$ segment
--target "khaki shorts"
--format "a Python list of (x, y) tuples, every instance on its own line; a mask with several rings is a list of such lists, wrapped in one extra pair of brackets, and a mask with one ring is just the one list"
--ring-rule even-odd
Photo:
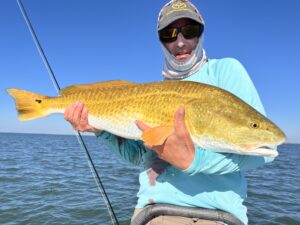
[[(221, 225), (225, 224), (223, 222), (215, 221), (211, 221), (195, 218), (191, 218), (176, 216), (161, 216), (154, 218), (154, 219), (147, 223), (147, 225)], [(138, 213), (142, 211), (142, 209), (141, 208), (136, 208), (132, 217), (132, 220), (136, 217)]]

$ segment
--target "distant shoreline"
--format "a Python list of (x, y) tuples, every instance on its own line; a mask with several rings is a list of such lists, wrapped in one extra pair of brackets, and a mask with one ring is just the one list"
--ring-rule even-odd
[[(36, 135), (54, 135), (69, 136), (73, 136), (75, 135), (75, 131), (73, 134), (62, 134), (56, 133), (58, 134), (48, 133), (28, 133), (12, 132), (4, 132), (0, 131), (0, 134), (21, 134)], [(295, 144), (299, 145), (300, 143), (299, 141), (299, 143), (297, 142), (286, 142), (283, 144)], [(93, 134), (85, 133), (81, 133), (82, 136), (94, 136)]]

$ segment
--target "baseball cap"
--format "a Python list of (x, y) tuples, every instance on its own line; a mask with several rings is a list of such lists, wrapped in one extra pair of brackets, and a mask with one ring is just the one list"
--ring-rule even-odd
[(203, 25), (204, 27), (204, 21), (201, 15), (197, 9), (190, 1), (186, 0), (172, 0), (164, 6), (161, 10), (159, 14), (158, 21), (158, 31), (162, 30), (173, 22), (179, 19), (184, 18), (188, 18), (193, 20)]

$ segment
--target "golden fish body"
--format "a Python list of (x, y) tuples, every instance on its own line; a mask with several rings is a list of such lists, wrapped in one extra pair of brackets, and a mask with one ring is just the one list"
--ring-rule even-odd
[(108, 82), (101, 82), (93, 84), (72, 86), (63, 89), (58, 97), (48, 97), (16, 89), (8, 89), (9, 93), (15, 98), (20, 120), (26, 120), (49, 115), (55, 113), (63, 113), (68, 106), (77, 101), (82, 101), (89, 111), (89, 123), (97, 129), (105, 130), (118, 136), (133, 139), (141, 139), (152, 144), (159, 144), (152, 137), (156, 135), (155, 130), (150, 130), (149, 135), (142, 136), (141, 131), (136, 127), (135, 120), (140, 120), (152, 127), (172, 127), (174, 123), (174, 114), (177, 109), (182, 106), (186, 109), (186, 123), (195, 145), (214, 151), (253, 155), (276, 156), (278, 152), (264, 147), (281, 144), (285, 139), (284, 133), (272, 122), (253, 108), (234, 95), (222, 89), (210, 85), (188, 81), (168, 81), (140, 84), (123, 81), (112, 81)]

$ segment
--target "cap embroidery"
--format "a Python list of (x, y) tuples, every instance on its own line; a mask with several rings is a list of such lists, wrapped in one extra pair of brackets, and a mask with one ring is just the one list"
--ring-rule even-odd
[(187, 8), (186, 4), (182, 2), (178, 2), (173, 4), (172, 5), (171, 7), (175, 10), (182, 10)]

